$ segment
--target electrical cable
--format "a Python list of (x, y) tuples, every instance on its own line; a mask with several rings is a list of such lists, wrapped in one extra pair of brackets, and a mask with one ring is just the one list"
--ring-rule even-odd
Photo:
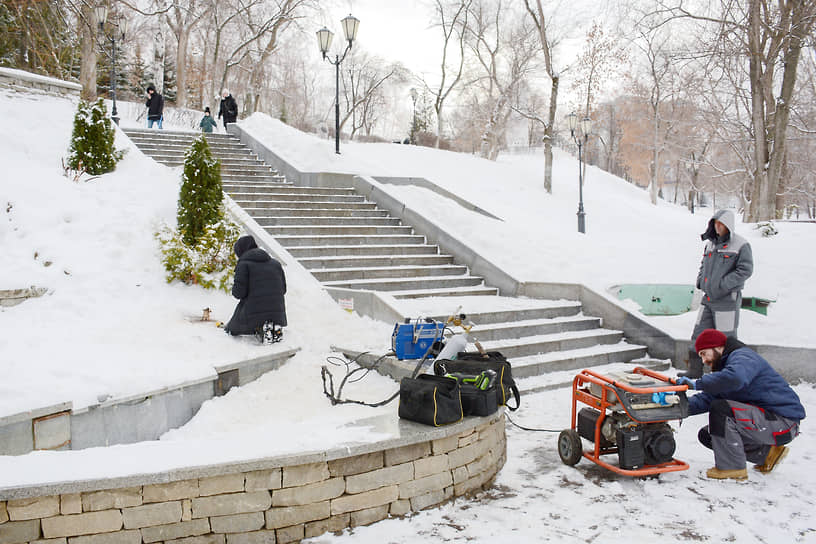
[(561, 429), (557, 430), (536, 428), (532, 428), (523, 426), (518, 424), (512, 420), (505, 411), (505, 417), (511, 424), (520, 429), (526, 431), (540, 432), (559, 433), (562, 431)]

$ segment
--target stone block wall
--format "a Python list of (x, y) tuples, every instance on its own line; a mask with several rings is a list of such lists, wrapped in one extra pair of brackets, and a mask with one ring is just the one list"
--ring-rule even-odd
[(140, 486), (0, 500), (0, 544), (151, 544), (282, 544), (375, 522), (391, 516), (400, 516), (439, 504), (453, 498), (469, 494), (490, 485), (507, 458), (504, 417), (500, 414), (450, 436), (323, 461), (202, 477)]

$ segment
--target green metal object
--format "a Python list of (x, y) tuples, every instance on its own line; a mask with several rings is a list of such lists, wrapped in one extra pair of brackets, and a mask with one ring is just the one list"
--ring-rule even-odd
[(758, 297), (746, 297), (742, 299), (741, 308), (749, 310), (767, 316), (767, 307), (775, 300), (766, 299)]
[(690, 311), (694, 292), (694, 286), (683, 284), (625, 284), (616, 287), (616, 294), (620, 300), (631, 299), (641, 307), (641, 312), (646, 315), (678, 315)]

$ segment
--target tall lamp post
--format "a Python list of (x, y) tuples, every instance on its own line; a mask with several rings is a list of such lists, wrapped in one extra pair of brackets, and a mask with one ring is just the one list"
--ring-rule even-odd
[(323, 59), (336, 67), (335, 124), (336, 153), (340, 155), (339, 93), (339, 68), (346, 55), (351, 48), (357, 34), (359, 23), (358, 19), (350, 14), (341, 21), (345, 37), (347, 44), (342, 56), (336, 54), (333, 62), (328, 55), (328, 53), (333, 37), (333, 33), (325, 27), (317, 32), (318, 45)]
[(120, 18), (117, 23), (112, 23), (106, 28), (106, 22), (108, 11), (108, 7), (101, 3), (94, 8), (99, 27), (99, 31), (111, 42), (111, 66), (110, 89), (112, 104), (111, 118), (118, 126), (119, 120), (116, 103), (116, 39), (124, 40), (127, 28), (127, 20)]
[(416, 144), (416, 131), (417, 127), (416, 106), (418, 95), (417, 89), (412, 87), (410, 90), (410, 94), (412, 99), (413, 105), (413, 110), (412, 123), (410, 137), (410, 143), (414, 145)]
[(583, 204), (583, 170), (582, 147), (587, 142), (591, 129), (592, 120), (588, 117), (584, 117), (579, 123), (576, 113), (572, 112), (568, 117), (571, 135), (578, 147), (579, 169), (579, 202), (577, 215), (578, 219), (578, 231), (585, 234), (585, 214)]

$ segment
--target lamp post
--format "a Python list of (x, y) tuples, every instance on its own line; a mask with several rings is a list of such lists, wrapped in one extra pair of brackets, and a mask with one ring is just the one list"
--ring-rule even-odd
[[(572, 112), (568, 117), (571, 135), (578, 147), (579, 169), (579, 202), (577, 215), (578, 219), (578, 231), (585, 234), (585, 214), (583, 204), (583, 170), (582, 147), (587, 142), (591, 129), (591, 119), (585, 116), (579, 123), (576, 113)], [(577, 135), (577, 129), (581, 129)]]
[(336, 70), (335, 122), (335, 132), (336, 154), (340, 154), (339, 94), (339, 68), (346, 55), (351, 48), (357, 34), (359, 23), (358, 19), (350, 14), (341, 21), (345, 37), (347, 44), (342, 56), (336, 54), (333, 62), (328, 55), (328, 53), (333, 37), (333, 33), (325, 27), (317, 32), (318, 45), (323, 59), (335, 66)]
[(415, 146), (416, 143), (415, 138), (416, 134), (417, 124), (416, 110), (416, 106), (418, 95), (417, 89), (412, 87), (410, 90), (410, 94), (412, 99), (413, 105), (413, 110), (412, 123), (410, 137), (410, 143)]
[(121, 19), (116, 23), (111, 23), (108, 27), (111, 33), (107, 33), (105, 25), (109, 8), (105, 4), (100, 4), (94, 8), (99, 27), (99, 31), (111, 42), (111, 66), (110, 89), (112, 104), (111, 118), (118, 126), (119, 120), (116, 103), (116, 39), (124, 40), (127, 28), (127, 19)]

